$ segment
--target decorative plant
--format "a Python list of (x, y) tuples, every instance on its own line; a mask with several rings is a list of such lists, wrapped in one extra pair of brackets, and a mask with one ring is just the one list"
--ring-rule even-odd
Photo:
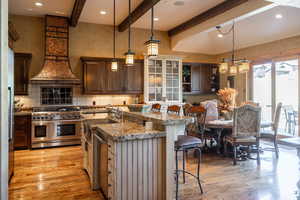
[(219, 107), (220, 110), (224, 112), (229, 111), (233, 111), (234, 106), (235, 104), (235, 100), (237, 93), (237, 91), (235, 89), (231, 88), (223, 88), (225, 89), (220, 89), (217, 94), (219, 98), (220, 102)]

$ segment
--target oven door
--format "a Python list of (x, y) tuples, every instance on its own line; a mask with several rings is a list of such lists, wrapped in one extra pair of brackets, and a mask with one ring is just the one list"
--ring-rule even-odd
[(80, 139), (81, 135), (81, 127), (82, 125), (81, 120), (61, 120), (55, 122), (55, 131), (49, 134), (51, 135), (49, 136), (53, 139), (63, 140), (61, 139)]
[(50, 132), (51, 133), (55, 132), (55, 127), (53, 122), (51, 121), (33, 121), (32, 124), (32, 143), (39, 142), (47, 141), (51, 140)]

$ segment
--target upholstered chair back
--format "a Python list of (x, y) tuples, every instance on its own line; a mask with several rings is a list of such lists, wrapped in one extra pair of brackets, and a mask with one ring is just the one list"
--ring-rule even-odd
[(277, 104), (275, 112), (273, 119), (272, 127), (274, 132), (276, 133), (274, 134), (277, 134), (277, 130), (279, 125), (280, 117), (282, 108), (282, 104), (281, 102)]
[(257, 106), (254, 106), (247, 104), (240, 107), (234, 109), (233, 124), (233, 137), (243, 137), (254, 136), (259, 137), (260, 130), (261, 116), (261, 108)]

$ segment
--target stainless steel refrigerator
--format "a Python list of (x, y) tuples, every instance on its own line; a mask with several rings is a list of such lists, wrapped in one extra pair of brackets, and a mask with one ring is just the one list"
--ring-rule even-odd
[(11, 180), (11, 178), (14, 172), (14, 138), (13, 140), (14, 132), (14, 54), (13, 50), (9, 48), (8, 57), (8, 128), (9, 156), (9, 180)]

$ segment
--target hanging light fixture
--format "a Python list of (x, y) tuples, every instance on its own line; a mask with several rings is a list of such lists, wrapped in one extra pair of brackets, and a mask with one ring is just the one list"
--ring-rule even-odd
[(135, 53), (132, 51), (131, 50), (131, 23), (131, 0), (129, 0), (129, 20), (128, 37), (128, 50), (125, 54), (125, 63), (127, 66), (131, 66), (134, 65), (134, 57)]
[(152, 5), (151, 12), (151, 35), (150, 40), (148, 40), (145, 44), (147, 47), (147, 53), (148, 57), (154, 57), (158, 55), (158, 49), (160, 41), (159, 40), (155, 40), (154, 37), (154, 9)]
[(113, 0), (113, 26), (114, 24), (113, 33), (113, 57), (111, 65), (111, 71), (116, 72), (118, 69), (118, 63), (115, 57), (115, 45), (116, 33), (115, 28), (116, 30), (115, 19), (115, 9), (116, 11), (115, 4), (115, 0)]
[(230, 61), (230, 58), (228, 62), (226, 62), (224, 58), (222, 62), (222, 63), (219, 64), (219, 72), (222, 74), (228, 73), (232, 75), (236, 75), (238, 72), (241, 73), (245, 73), (249, 71), (250, 66), (250, 62), (247, 60), (246, 59), (242, 60), (235, 60), (235, 23), (233, 20), (233, 24), (231, 28), (228, 32), (225, 33), (220, 31), (221, 27), (219, 26), (216, 27), (219, 33), (219, 34), (226, 35), (232, 32), (232, 57)]

